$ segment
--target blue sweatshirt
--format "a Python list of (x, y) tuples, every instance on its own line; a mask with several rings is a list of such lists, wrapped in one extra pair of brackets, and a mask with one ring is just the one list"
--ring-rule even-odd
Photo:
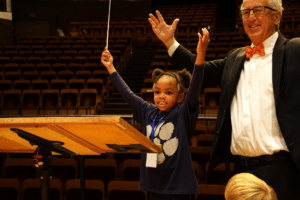
[(143, 126), (143, 134), (149, 138), (151, 133), (153, 120), (158, 113), (155, 124), (163, 115), (167, 115), (164, 118), (155, 130), (154, 138), (153, 142), (156, 144), (161, 144), (163, 149), (162, 153), (158, 154), (158, 161), (157, 168), (146, 167), (147, 154), (142, 154), (141, 157), (140, 184), (140, 189), (143, 190), (156, 193), (169, 194), (190, 194), (199, 193), (199, 189), (198, 184), (193, 167), (189, 144), (190, 140), (195, 128), (199, 111), (199, 95), (201, 88), (204, 70), (204, 66), (196, 66), (195, 64), (193, 75), (188, 92), (182, 104), (170, 112), (164, 112), (159, 110), (155, 104), (150, 104), (132, 92), (117, 71), (112, 73), (109, 77), (124, 99), (133, 110), (133, 118)]

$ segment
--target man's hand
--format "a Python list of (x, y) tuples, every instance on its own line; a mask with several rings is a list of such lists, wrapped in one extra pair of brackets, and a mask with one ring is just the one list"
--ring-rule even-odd
[(149, 17), (149, 21), (152, 26), (153, 31), (160, 40), (164, 43), (168, 50), (170, 48), (172, 44), (176, 41), (174, 35), (179, 19), (175, 19), (172, 24), (173, 25), (167, 25), (164, 20), (162, 16), (159, 11), (156, 11), (156, 12), (158, 19), (154, 16), (151, 14), (149, 14), (150, 18)]
[(109, 73), (110, 74), (111, 74), (116, 71), (113, 65), (113, 57), (110, 53), (110, 52), (106, 50), (106, 46), (103, 52), (101, 57), (101, 61), (103, 64), (107, 69)]
[(197, 57), (196, 62), (195, 64), (199, 66), (205, 65), (204, 64), (204, 63), (206, 52), (210, 39), (208, 30), (205, 28), (202, 29), (203, 34), (203, 38), (200, 33), (198, 33), (199, 39), (197, 49)]

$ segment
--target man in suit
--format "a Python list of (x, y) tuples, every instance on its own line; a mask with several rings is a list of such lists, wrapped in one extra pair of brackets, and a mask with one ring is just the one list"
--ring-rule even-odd
[[(281, 0), (243, 0), (240, 13), (243, 21), (244, 30), (252, 42), (251, 47), (243, 47), (229, 51), (227, 58), (205, 62), (204, 81), (221, 86), (220, 102), (210, 161), (209, 171), (214, 169), (220, 162), (235, 162), (235, 173), (246, 172), (251, 173), (263, 180), (275, 190), (279, 200), (300, 200), (300, 135), (298, 125), (300, 121), (300, 38), (288, 40), (278, 31), (283, 8)], [(177, 66), (184, 67), (191, 71), (194, 65), (196, 56), (182, 46), (175, 40), (174, 35), (179, 20), (177, 18), (170, 26), (165, 23), (162, 16), (157, 10), (158, 19), (151, 14), (149, 20), (156, 35), (166, 46), (171, 57), (171, 62)]]

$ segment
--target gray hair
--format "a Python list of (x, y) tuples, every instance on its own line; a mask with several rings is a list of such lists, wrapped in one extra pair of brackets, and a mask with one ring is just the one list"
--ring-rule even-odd
[[(268, 2), (271, 7), (272, 8), (277, 10), (281, 12), (281, 17), (282, 17), (284, 9), (282, 5), (282, 0), (268, 0)], [(280, 24), (280, 22), (277, 26), (277, 30), (279, 30)], [(243, 0), (243, 2), (241, 6), (241, 10), (242, 8), (242, 6), (245, 0)]]

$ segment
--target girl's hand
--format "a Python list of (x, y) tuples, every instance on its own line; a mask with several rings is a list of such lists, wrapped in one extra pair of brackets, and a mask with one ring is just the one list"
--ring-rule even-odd
[(106, 46), (102, 54), (101, 59), (102, 64), (105, 66), (109, 73), (110, 74), (111, 74), (116, 71), (113, 65), (113, 57), (110, 53), (110, 52), (106, 50)]
[(199, 66), (200, 66), (204, 65), (204, 62), (207, 48), (210, 40), (209, 39), (209, 33), (207, 29), (205, 28), (202, 29), (203, 33), (203, 38), (200, 33), (198, 33), (199, 39), (199, 40), (197, 48), (197, 57), (196, 62), (195, 64)]

